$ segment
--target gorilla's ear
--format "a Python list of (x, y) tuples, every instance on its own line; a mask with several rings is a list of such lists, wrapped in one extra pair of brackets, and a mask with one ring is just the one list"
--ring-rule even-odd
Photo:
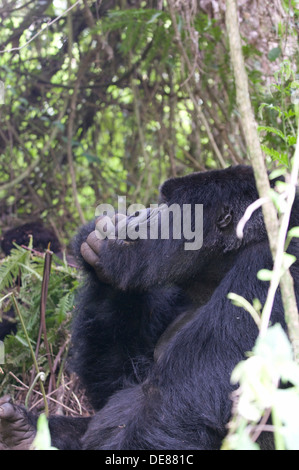
[(229, 226), (233, 220), (233, 211), (230, 207), (226, 206), (224, 206), (221, 211), (221, 213), (218, 217), (216, 223), (216, 224), (219, 229), (223, 229)]

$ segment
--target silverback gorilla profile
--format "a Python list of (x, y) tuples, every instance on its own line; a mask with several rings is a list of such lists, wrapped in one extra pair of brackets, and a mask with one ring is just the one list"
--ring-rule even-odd
[[(79, 295), (77, 314), (73, 326), (73, 348), (71, 361), (82, 382), (95, 409), (95, 415), (90, 418), (74, 418), (51, 416), (49, 421), (53, 445), (61, 449), (98, 449), (203, 450), (220, 448), (231, 413), (231, 393), (234, 388), (230, 381), (231, 372), (237, 363), (245, 358), (245, 353), (253, 348), (257, 334), (257, 327), (248, 312), (233, 305), (226, 297), (230, 291), (245, 297), (250, 303), (257, 297), (263, 304), (267, 295), (268, 283), (257, 280), (257, 272), (263, 268), (272, 269), (272, 263), (261, 210), (256, 211), (246, 225), (242, 241), (236, 237), (236, 227), (246, 208), (258, 198), (254, 177), (251, 168), (240, 166), (223, 170), (208, 171), (166, 181), (161, 188), (160, 201), (167, 205), (203, 204), (203, 246), (198, 250), (184, 250), (184, 239), (175, 239), (101, 240), (96, 237), (94, 222), (82, 228), (75, 241), (75, 249), (86, 273), (86, 281)], [(28, 449), (35, 433), (36, 416), (13, 404), (5, 397), (0, 401), (1, 439), (2, 448)], [(280, 323), (285, 329), (284, 314), (279, 291), (274, 304), (271, 321)], [(290, 226), (299, 225), (298, 201), (295, 200)], [(299, 278), (297, 262), (291, 268), (297, 295)], [(266, 436), (260, 441), (263, 448), (271, 448), (271, 440)], [(288, 250), (297, 257), (298, 253), (297, 242), (292, 242)]]

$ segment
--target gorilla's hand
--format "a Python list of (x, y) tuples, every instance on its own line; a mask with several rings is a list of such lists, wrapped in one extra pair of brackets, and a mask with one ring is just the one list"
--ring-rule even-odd
[(103, 241), (98, 238), (95, 231), (90, 233), (85, 242), (82, 243), (80, 250), (81, 254), (83, 258), (89, 265), (93, 267), (99, 279), (100, 280), (105, 283), (109, 283), (105, 276), (105, 275), (101, 266), (100, 259), (99, 255), (100, 255), (102, 245)]
[(25, 410), (21, 407), (14, 405), (9, 396), (5, 396), (0, 399), (0, 450), (29, 450), (35, 436), (36, 432), (35, 426), (31, 423)]
[(84, 231), (80, 244), (80, 252), (85, 262), (92, 267), (98, 279), (103, 283), (123, 291), (130, 290), (144, 291), (156, 285), (170, 284), (173, 280), (172, 278), (183, 269), (185, 274), (185, 270), (189, 271), (189, 263), (186, 269), (185, 260), (193, 261), (190, 254), (186, 256), (183, 250), (184, 240), (177, 237), (172, 237), (172, 232), (168, 233), (169, 225), (169, 216), (168, 209), (165, 205), (160, 208), (154, 208), (142, 209), (129, 216), (117, 214), (112, 218), (107, 216), (98, 218), (95, 225), (90, 225), (90, 231)]
[(117, 248), (121, 250), (126, 245), (131, 243), (131, 241), (125, 234), (130, 218), (122, 214), (117, 214), (112, 218), (105, 216), (99, 217), (96, 222), (95, 230), (91, 232), (81, 246), (80, 251), (83, 258), (89, 265), (93, 267), (100, 281), (104, 283), (110, 284), (112, 280), (108, 276), (106, 267), (101, 258), (104, 251)]

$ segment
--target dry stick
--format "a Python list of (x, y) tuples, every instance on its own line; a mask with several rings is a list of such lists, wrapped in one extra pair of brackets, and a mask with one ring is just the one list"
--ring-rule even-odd
[[(226, 25), (230, 46), (231, 60), (234, 72), (238, 107), (249, 153), (253, 168), (258, 191), (261, 198), (265, 198), (269, 197), (270, 189), (270, 185), (257, 131), (257, 127), (251, 104), (249, 92), (248, 79), (243, 58), (241, 41), (239, 29), (238, 13), (235, 0), (226, 0)], [(296, 361), (299, 362), (299, 330), (298, 313), (294, 289), (293, 280), (289, 271), (286, 271), (284, 275), (280, 280), (281, 294), (286, 317), (288, 323), (289, 333), (293, 348)], [(279, 232), (279, 226), (276, 210), (271, 200), (267, 204), (263, 205), (263, 213), (273, 259), (276, 267), (275, 261), (277, 253), (280, 259), (277, 261), (282, 261), (283, 251), (278, 252)], [(262, 333), (264, 335), (269, 322), (269, 316), (267, 313), (267, 321), (263, 324)], [(291, 202), (291, 196), (288, 201)]]
[(47, 337), (46, 324), (46, 305), (48, 290), (49, 280), (51, 271), (52, 253), (49, 248), (46, 251), (45, 258), (43, 276), (41, 296), (40, 305), (40, 328), (37, 348), (38, 347), (41, 339), (42, 332), (44, 336), (44, 341), (46, 352), (50, 373), (50, 380), (48, 392), (49, 394), (53, 388), (51, 387), (56, 388), (56, 384), (55, 377), (53, 370), (52, 360), (48, 341)]
[(41, 377), (38, 365), (31, 343), (30, 339), (28, 335), (26, 327), (24, 323), (23, 318), (16, 300), (14, 294), (12, 294), (12, 298), (15, 309), (16, 312), (20, 320), (26, 339), (28, 345), (31, 353), (32, 358), (36, 371), (36, 372), (39, 377), (40, 386), (44, 401), (45, 411), (46, 416), (50, 415), (49, 414), (48, 404), (47, 402), (46, 395), (43, 382), (41, 379)]
[(172, 178), (177, 176), (175, 161), (175, 157), (176, 153), (175, 148), (176, 140), (174, 127), (175, 117), (175, 97), (173, 81), (173, 75), (171, 69), (169, 71), (170, 86), (169, 107), (170, 111), (169, 112), (169, 129), (170, 133), (169, 152), (169, 156), (171, 165), (172, 175), (171, 173)]
[(150, 159), (146, 147), (145, 137), (142, 122), (139, 105), (139, 97), (137, 88), (134, 82), (134, 73), (131, 80), (131, 86), (133, 94), (133, 103), (136, 120), (138, 132), (139, 139), (145, 165), (145, 170), (142, 175), (142, 180), (147, 173), (146, 191), (144, 198), (146, 204), (148, 200), (150, 188), (152, 187), (152, 174), (151, 170)]
[[(80, 413), (59, 402), (53, 398), (52, 398), (51, 394), (52, 395), (58, 391), (56, 390), (53, 391), (47, 395), (47, 398), (57, 404), (58, 404), (67, 410), (74, 414), (80, 415)], [(24, 383), (16, 376), (10, 371), (9, 373), (17, 382), (21, 384), (21, 385), (25, 390), (29, 391), (30, 387)], [(34, 408), (39, 405), (43, 398), (42, 398), (33, 405), (32, 406), (29, 411), (30, 411)], [(42, 396), (42, 393), (36, 390), (32, 391), (37, 395)], [(72, 380), (71, 380), (65, 384), (66, 387), (72, 383)], [(21, 386), (19, 389), (22, 390)]]

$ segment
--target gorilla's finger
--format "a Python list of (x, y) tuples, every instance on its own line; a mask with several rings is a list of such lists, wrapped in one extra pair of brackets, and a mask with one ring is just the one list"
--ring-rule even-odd
[(109, 284), (109, 281), (104, 274), (102, 269), (100, 265), (100, 260), (99, 258), (94, 251), (90, 246), (88, 243), (85, 242), (81, 245), (80, 250), (81, 254), (84, 259), (89, 265), (93, 267), (97, 276), (100, 281), (106, 284)]
[(86, 241), (89, 246), (95, 253), (99, 255), (100, 253), (103, 242), (103, 238), (100, 236), (98, 231), (96, 230), (89, 234), (86, 240)]
[(85, 261), (90, 265), (94, 267), (97, 267), (99, 262), (99, 258), (94, 251), (87, 242), (83, 242), (80, 248), (80, 250), (81, 254)]
[(1, 404), (0, 409), (0, 419), (7, 420), (11, 420), (14, 418), (16, 418), (17, 420), (15, 408), (12, 403), (8, 402), (5, 403)]
[(1, 398), (0, 399), (0, 406), (5, 403), (12, 403), (12, 400), (10, 396), (8, 395), (6, 395)]
[(97, 219), (95, 229), (95, 233), (98, 239), (102, 240), (107, 238), (112, 235), (113, 237), (115, 228), (114, 224), (108, 216), (104, 216)]

